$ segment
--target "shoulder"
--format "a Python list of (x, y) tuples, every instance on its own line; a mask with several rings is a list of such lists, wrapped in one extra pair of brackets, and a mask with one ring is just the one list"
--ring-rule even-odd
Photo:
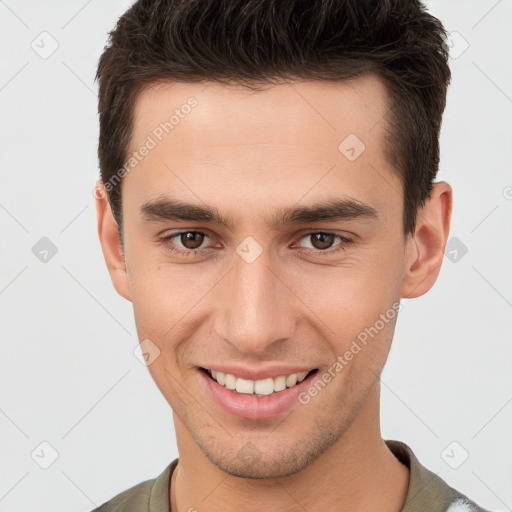
[(409, 486), (407, 495), (402, 512), (414, 512), (420, 510), (424, 512), (489, 512), (467, 496), (450, 486), (441, 478), (422, 465), (410, 447), (401, 441), (385, 440), (386, 444), (398, 460), (408, 467), (410, 472)]
[(170, 477), (179, 460), (176, 459), (166, 467), (158, 477), (144, 481), (118, 494), (91, 512), (169, 512), (169, 489)]
[(146, 511), (148, 505), (150, 493), (156, 479), (152, 479), (140, 483), (122, 492), (92, 511), (93, 512), (125, 512)]

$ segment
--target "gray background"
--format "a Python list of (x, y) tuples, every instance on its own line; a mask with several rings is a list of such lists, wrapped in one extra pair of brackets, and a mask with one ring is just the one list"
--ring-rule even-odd
[[(33, 512), (87, 511), (137, 482), (156, 477), (177, 454), (170, 408), (133, 352), (138, 342), (130, 303), (117, 296), (111, 284), (97, 239), (92, 189), (98, 174), (96, 154), (98, 131), (95, 69), (109, 30), (131, 2), (127, 0), (52, 1), (0, 0), (0, 39), (2, 59), (0, 74), (1, 163), (0, 212), (1, 239), (0, 272), (1, 343), (0, 348), (0, 511)], [(382, 377), (382, 437), (408, 442), (424, 465), (487, 508), (504, 511), (512, 508), (512, 440), (511, 331), (512, 111), (512, 1), (437, 0), (427, 4), (451, 32), (453, 77), (443, 126), (440, 176), (454, 187), (454, 210), (449, 247), (439, 279), (433, 290), (419, 299), (404, 300), (390, 357)]]

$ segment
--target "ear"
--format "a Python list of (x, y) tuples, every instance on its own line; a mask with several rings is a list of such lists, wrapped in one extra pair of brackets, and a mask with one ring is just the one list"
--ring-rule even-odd
[(96, 207), (99, 238), (106, 263), (114, 287), (119, 294), (126, 299), (131, 301), (128, 278), (125, 259), (117, 223), (114, 218), (108, 198), (108, 194), (101, 180), (97, 180), (94, 193), (96, 203)]
[(416, 227), (414, 234), (409, 234), (406, 244), (405, 253), (406, 264), (402, 283), (401, 296), (405, 298), (413, 298), (421, 296), (431, 289), (438, 277), (443, 260), (445, 247), (449, 233), (452, 209), (452, 188), (445, 182), (434, 183), (430, 197), (422, 208), (418, 210)]

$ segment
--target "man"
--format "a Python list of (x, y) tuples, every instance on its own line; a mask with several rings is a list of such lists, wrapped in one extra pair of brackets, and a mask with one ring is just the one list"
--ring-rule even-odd
[(116, 291), (133, 304), (137, 330), (150, 372), (173, 411), (179, 455), (159, 476), (125, 491), (100, 507), (97, 511), (324, 511), (477, 511), (484, 510), (421, 465), (408, 445), (381, 438), (379, 414), (380, 376), (389, 352), (401, 298), (415, 298), (429, 291), (438, 277), (449, 232), (453, 194), (447, 182), (434, 183), (439, 161), (439, 132), (450, 78), (444, 27), (417, 1), (227, 1), (144, 0), (136, 2), (119, 20), (98, 65), (101, 179), (96, 188), (99, 237)]

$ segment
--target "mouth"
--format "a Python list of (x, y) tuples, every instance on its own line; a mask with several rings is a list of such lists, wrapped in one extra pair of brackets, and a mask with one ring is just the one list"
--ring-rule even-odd
[(282, 375), (273, 378), (269, 377), (264, 379), (254, 380), (246, 379), (232, 374), (205, 368), (201, 368), (201, 371), (207, 375), (212, 380), (226, 389), (242, 395), (250, 395), (254, 397), (264, 397), (278, 394), (290, 388), (294, 388), (317, 372), (317, 368), (307, 371)]

